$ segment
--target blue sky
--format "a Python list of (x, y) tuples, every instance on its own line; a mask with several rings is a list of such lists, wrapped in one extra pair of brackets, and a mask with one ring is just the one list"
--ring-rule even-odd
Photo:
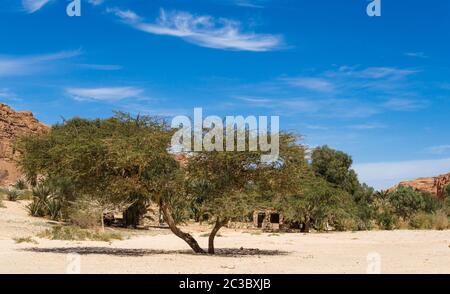
[(435, 0), (427, 1), (414, 0), (404, 1), (382, 0), (382, 17), (370, 17), (366, 13), (367, 0), (326, 1), (298, 0), (151, 0), (81, 0), (81, 17), (68, 17), (66, 13), (67, 0), (2, 0), (0, 6), (0, 100), (19, 110), (31, 110), (43, 122), (51, 124), (73, 116), (92, 117), (108, 117), (115, 110), (166, 116), (181, 114), (192, 115), (194, 107), (203, 107), (206, 114), (223, 115), (280, 115), (281, 128), (303, 134), (305, 143), (312, 147), (327, 144), (351, 154), (361, 179), (378, 188), (385, 188), (403, 179), (434, 175), (450, 171), (450, 138), (448, 128), (450, 121), (450, 1)]

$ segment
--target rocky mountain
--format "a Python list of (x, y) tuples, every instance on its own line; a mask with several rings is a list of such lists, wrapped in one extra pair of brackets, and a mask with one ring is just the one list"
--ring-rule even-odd
[(0, 180), (2, 177), (4, 182), (9, 183), (15, 182), (20, 176), (20, 174), (15, 166), (14, 161), (18, 155), (14, 148), (14, 141), (22, 136), (44, 132), (48, 129), (48, 127), (36, 119), (31, 112), (17, 112), (8, 106), (0, 102)]
[(419, 178), (415, 180), (407, 181), (400, 182), (399, 184), (394, 187), (390, 188), (389, 191), (395, 191), (398, 187), (403, 186), (408, 186), (413, 188), (418, 191), (431, 193), (439, 197), (443, 197), (445, 187), (450, 184), (450, 173), (434, 177)]

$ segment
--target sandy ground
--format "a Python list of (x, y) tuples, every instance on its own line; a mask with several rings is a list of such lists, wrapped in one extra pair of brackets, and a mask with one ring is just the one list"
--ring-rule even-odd
[[(272, 234), (226, 229), (221, 231), (221, 236), (216, 239), (216, 248), (256, 248), (261, 251), (243, 250), (254, 255), (216, 256), (202, 256), (191, 254), (185, 243), (165, 230), (156, 230), (134, 233), (127, 239), (110, 243), (95, 242), (52, 241), (34, 237), (37, 232), (52, 226), (52, 222), (42, 219), (27, 216), (23, 202), (16, 203), (4, 201), (7, 208), (0, 208), (0, 273), (65, 273), (70, 272), (95, 273), (253, 273), (365, 273), (379, 269), (383, 273), (450, 273), (450, 231), (383, 231), (310, 234)], [(193, 232), (202, 246), (206, 246), (208, 238), (200, 236), (209, 228), (188, 226), (183, 229)], [(12, 238), (31, 236), (36, 240), (38, 244), (25, 243), (17, 244)]]

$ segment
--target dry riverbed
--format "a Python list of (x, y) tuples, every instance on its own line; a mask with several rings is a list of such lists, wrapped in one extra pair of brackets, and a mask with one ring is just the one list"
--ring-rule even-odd
[[(220, 231), (221, 236), (216, 238), (216, 247), (224, 249), (218, 256), (202, 256), (192, 254), (186, 244), (166, 230), (154, 229), (147, 231), (118, 230), (127, 237), (123, 240), (110, 242), (72, 241), (60, 241), (37, 238), (35, 234), (56, 224), (45, 219), (29, 217), (24, 207), (25, 203), (4, 201), (6, 208), (0, 208), (0, 273), (63, 273), (73, 271), (73, 265), (79, 263), (81, 273), (273, 273), (366, 273), (368, 269), (372, 271), (380, 265), (381, 273), (450, 273), (450, 231), (383, 231), (310, 234), (274, 234), (226, 229)], [(198, 239), (201, 245), (206, 247), (208, 239), (202, 235), (209, 229), (205, 226), (189, 226), (184, 229), (193, 233)], [(36, 242), (16, 242), (20, 238), (31, 239)]]

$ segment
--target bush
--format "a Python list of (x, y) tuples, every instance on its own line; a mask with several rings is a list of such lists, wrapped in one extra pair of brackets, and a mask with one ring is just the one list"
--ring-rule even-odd
[(448, 228), (449, 228), (449, 222), (448, 217), (445, 211), (443, 210), (438, 210), (435, 216), (434, 223), (434, 228), (437, 230), (444, 230)]
[(6, 193), (7, 195), (7, 199), (10, 201), (17, 201), (20, 195), (20, 193), (16, 190), (11, 190)]
[(49, 214), (47, 205), (48, 201), (51, 196), (51, 192), (50, 188), (46, 185), (41, 183), (34, 188), (33, 188), (32, 192), (33, 200), (27, 207), (28, 210), (31, 216), (39, 217), (43, 217), (48, 215)]
[(24, 180), (20, 179), (15, 183), (15, 186), (14, 184), (15, 189), (20, 190), (26, 190), (28, 188), (27, 184)]
[(68, 218), (72, 224), (85, 229), (89, 228), (93, 228), (101, 224), (101, 220), (100, 218), (101, 212), (93, 206), (91, 205), (89, 201), (83, 200), (82, 199), (74, 202), (68, 209)]
[(421, 210), (425, 208), (425, 202), (421, 193), (416, 191), (411, 187), (400, 187), (394, 192), (389, 194), (389, 201), (394, 209), (395, 213), (396, 214), (406, 220), (411, 218), (415, 214)]
[(413, 229), (432, 229), (433, 227), (433, 216), (434, 215), (423, 212), (419, 212), (410, 219), (409, 223), (409, 227)]
[(53, 193), (51, 188), (45, 183), (42, 183), (32, 190), (32, 201), (27, 207), (28, 211), (31, 216), (39, 217), (43, 217), (47, 216), (54, 220), (59, 220), (63, 218), (62, 213), (62, 209), (63, 207), (61, 199)]
[(376, 221), (380, 228), (386, 230), (392, 230), (398, 227), (399, 221), (398, 217), (391, 210), (387, 209), (377, 214)]
[(35, 240), (30, 237), (20, 237), (18, 238), (13, 238), (13, 240), (14, 240), (16, 244), (25, 243), (39, 244)]
[(60, 240), (83, 241), (88, 241), (86, 240), (109, 242), (113, 240), (123, 240), (123, 236), (119, 233), (115, 232), (101, 231), (96, 231), (84, 229), (80, 228), (76, 226), (57, 226), (46, 230), (38, 234), (38, 237), (45, 238), (52, 240)]
[(423, 210), (426, 212), (431, 213), (433, 213), (443, 208), (443, 203), (439, 198), (434, 195), (430, 193), (422, 193), (422, 197), (424, 201), (424, 206)]

